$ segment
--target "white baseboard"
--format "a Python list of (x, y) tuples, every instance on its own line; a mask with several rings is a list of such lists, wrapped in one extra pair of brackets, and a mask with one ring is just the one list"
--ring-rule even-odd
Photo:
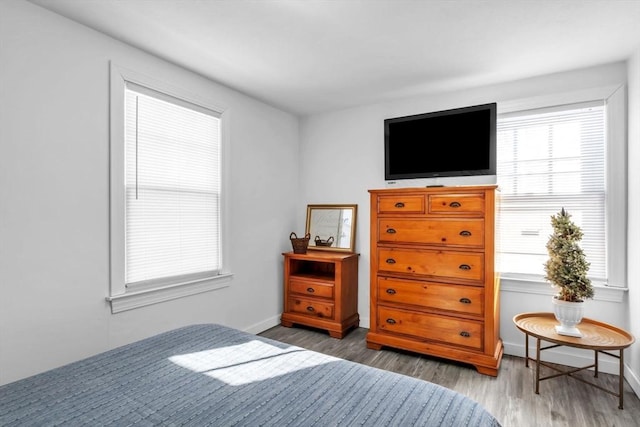
[(360, 327), (364, 328), (369, 329), (370, 325), (370, 318), (368, 317), (361, 317), (360, 320)]
[(280, 324), (280, 314), (269, 318), (257, 323), (244, 328), (243, 327), (243, 331), (253, 334), (257, 334)]
[(640, 396), (640, 379), (634, 372), (629, 369), (628, 365), (625, 365), (625, 368), (624, 377), (627, 382), (633, 390), (635, 392), (636, 396)]

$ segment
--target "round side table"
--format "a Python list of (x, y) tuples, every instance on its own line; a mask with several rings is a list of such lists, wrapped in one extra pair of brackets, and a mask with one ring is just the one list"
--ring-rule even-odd
[[(535, 361), (536, 365), (535, 393), (539, 395), (539, 385), (540, 381), (566, 375), (602, 390), (619, 398), (619, 409), (623, 409), (624, 363), (624, 349), (634, 343), (635, 339), (629, 332), (606, 323), (584, 318), (578, 327), (583, 337), (574, 337), (556, 334), (555, 326), (559, 324), (553, 313), (541, 312), (534, 313), (524, 313), (516, 315), (513, 320), (517, 328), (525, 333), (525, 365), (529, 367), (529, 360)], [(564, 371), (540, 360), (540, 355), (543, 350), (559, 347), (564, 346), (586, 349), (594, 351), (594, 364)], [(617, 392), (606, 389), (594, 383), (572, 375), (577, 372), (591, 368), (595, 371), (594, 377), (598, 376), (598, 353), (606, 354), (619, 360), (619, 387)], [(536, 355), (535, 359), (529, 357), (529, 336), (536, 338)], [(540, 378), (540, 366), (545, 366), (559, 372), (559, 373)], [(541, 348), (541, 341), (546, 341), (553, 344)], [(619, 354), (610, 353), (619, 350)]]

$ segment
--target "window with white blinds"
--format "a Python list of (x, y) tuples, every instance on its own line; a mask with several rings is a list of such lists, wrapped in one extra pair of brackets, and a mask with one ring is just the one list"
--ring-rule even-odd
[(220, 204), (221, 179), (220, 168), (220, 118), (217, 113), (185, 101), (127, 82), (125, 92), (125, 280), (127, 287), (171, 283), (217, 275), (221, 269)]
[(584, 236), (580, 244), (590, 265), (588, 276), (596, 282), (607, 280), (605, 217), (605, 108), (603, 102), (569, 105), (553, 108), (517, 112), (499, 115), (497, 129), (497, 179), (501, 196), (500, 208), (497, 220), (499, 233), (498, 268), (504, 275), (539, 278), (544, 276), (543, 264), (548, 257), (546, 244), (551, 233), (550, 217), (563, 208), (568, 211), (575, 223), (582, 228)]

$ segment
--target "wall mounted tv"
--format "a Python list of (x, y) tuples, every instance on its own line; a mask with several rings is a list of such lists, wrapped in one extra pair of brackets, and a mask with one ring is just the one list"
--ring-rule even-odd
[(490, 103), (389, 119), (384, 120), (385, 170), (385, 180), (391, 181), (421, 178), (465, 177), (492, 176), (495, 183), (496, 165), (496, 129), (497, 107), (496, 103)]

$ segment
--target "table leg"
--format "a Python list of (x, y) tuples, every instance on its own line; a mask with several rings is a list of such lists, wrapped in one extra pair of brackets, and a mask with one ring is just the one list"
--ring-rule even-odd
[(536, 349), (536, 376), (535, 393), (539, 395), (540, 368), (540, 352), (541, 342), (540, 338), (537, 338)]
[(598, 377), (599, 368), (598, 361), (598, 350), (594, 350), (594, 364), (595, 372), (594, 377)]
[(619, 409), (623, 409), (623, 399), (624, 379), (624, 366), (623, 355), (624, 349), (620, 349), (619, 366)]
[(526, 332), (525, 335), (525, 365), (528, 369), (529, 365), (529, 347), (528, 342), (529, 344), (529, 336)]

